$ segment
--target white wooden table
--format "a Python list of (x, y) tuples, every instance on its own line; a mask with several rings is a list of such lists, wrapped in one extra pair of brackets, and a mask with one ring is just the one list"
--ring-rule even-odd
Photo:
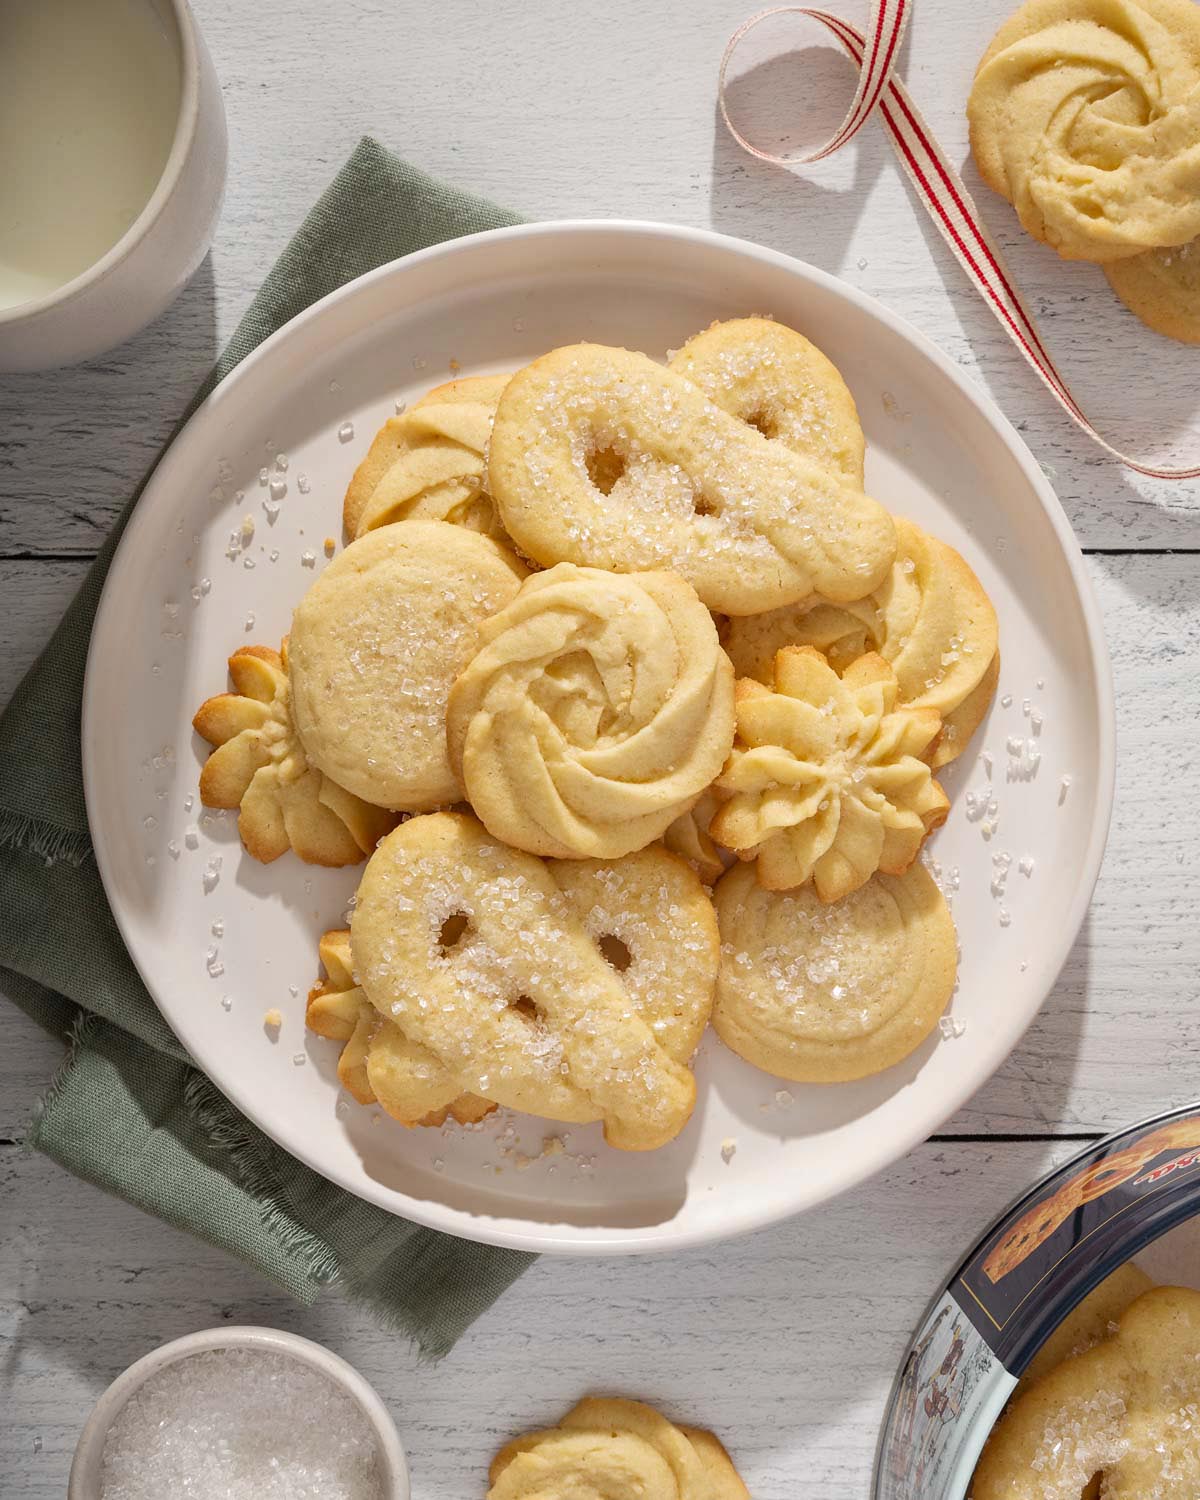
[[(213, 255), (178, 304), (141, 338), (87, 367), (0, 384), (0, 703), (43, 643), (109, 525), (300, 218), (364, 130), (435, 173), (536, 216), (636, 216), (710, 226), (794, 253), (861, 286), (930, 334), (994, 394), (1052, 476), (1088, 556), (1114, 655), (1120, 722), (1120, 783), (1108, 856), (1091, 915), (1043, 1012), (1009, 1062), (939, 1136), (874, 1182), (815, 1214), (749, 1239), (670, 1259), (540, 1263), (433, 1369), (336, 1294), (300, 1311), (249, 1271), (21, 1152), (19, 1140), (35, 1100), (58, 1062), (57, 1048), (7, 1006), (0, 1056), (0, 1493), (12, 1500), (61, 1496), (76, 1432), (101, 1386), (154, 1343), (223, 1320), (276, 1323), (323, 1341), (358, 1365), (390, 1403), (410, 1452), (416, 1500), (479, 1500), (486, 1460), (504, 1435), (553, 1418), (591, 1387), (643, 1394), (727, 1439), (757, 1500), (865, 1497), (881, 1408), (906, 1336), (950, 1265), (1009, 1198), (1079, 1141), (1200, 1093), (1197, 807), (1200, 803), (1200, 499), (1196, 487), (1141, 482), (1103, 457), (1053, 407), (971, 291), (904, 185), (878, 130), (804, 180), (737, 152), (714, 119), (714, 73), (726, 36), (753, 0), (567, 7), (544, 0), (341, 0), (195, 0), (224, 87), (231, 134), (231, 183)], [(1200, 355), (1149, 335), (1115, 305), (1097, 269), (1067, 265), (1021, 236), (1006, 206), (986, 197), (983, 205), (1079, 394), (1131, 444), (1185, 438), (1200, 394)], [(967, 156), (962, 111), (974, 62), (1010, 0), (919, 0), (902, 70), (955, 160)], [(808, 90), (787, 67), (777, 73), (781, 107)], [(817, 61), (829, 90), (842, 86), (842, 64)], [(809, 105), (828, 124), (834, 108), (825, 97)]]

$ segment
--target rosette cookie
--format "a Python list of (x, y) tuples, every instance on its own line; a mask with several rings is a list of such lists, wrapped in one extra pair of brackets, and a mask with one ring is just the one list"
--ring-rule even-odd
[(801, 1082), (829, 1083), (850, 1081), (884, 1070), (910, 1054), (931, 1033), (951, 996), (956, 972), (956, 935), (945, 900), (929, 872), (917, 862), (901, 877), (878, 875), (836, 905), (821, 903), (810, 886), (782, 893), (762, 889), (749, 866), (735, 866), (718, 883), (713, 893), (723, 942), (713, 1019), (714, 1029), (731, 1050), (770, 1074)]
[[(359, 982), (375, 1008), (443, 1067), (451, 1098), (467, 1092), (542, 1117), (566, 1121), (602, 1120), (608, 1144), (627, 1150), (653, 1149), (673, 1139), (686, 1124), (695, 1100), (695, 1083), (686, 1064), (709, 1015), (717, 950), (710, 905), (694, 873), (664, 851), (647, 851), (628, 867), (574, 867), (560, 872), (496, 841), (469, 815), (440, 813), (409, 820), (383, 841), (365, 870), (352, 921), (352, 954)], [(671, 880), (681, 887), (682, 902), (670, 899)], [(639, 893), (636, 903), (622, 883), (628, 879)]]
[(447, 732), (450, 757), (477, 815), (497, 838), (532, 853), (562, 857), (611, 858), (646, 846), (692, 805), (721, 769), (733, 740), (733, 673), (707, 610), (687, 583), (670, 573), (615, 574), (563, 564), (528, 578), (515, 599), (480, 629), (478, 651), (462, 671), (450, 693)]
[(1163, 246), (1182, 245), (1200, 235), (1200, 8), (1190, 0), (1029, 0), (1000, 29), (980, 63), (968, 105), (972, 151), (984, 181), (1013, 204), (1025, 229), (1066, 258), (1108, 262)]
[(755, 317), (718, 322), (689, 339), (670, 361), (670, 369), (698, 386), (712, 402), (766, 436), (838, 473), (847, 482), (862, 488), (865, 443), (854, 400), (839, 371), (825, 355), (797, 331), (768, 319)]
[(311, 587), (295, 612), (290, 642), (290, 673), (295, 721), (310, 761), (343, 786), (371, 803), (403, 811), (420, 811), (457, 801), (463, 792), (446, 754), (445, 707), (453, 679), (474, 652), (480, 624), (515, 597), (527, 570), (507, 548), (465, 529), (441, 522), (411, 521), (374, 530), (345, 548)]
[(753, 617), (729, 620), (722, 639), (738, 675), (770, 684), (777, 650), (790, 645), (811, 645), (823, 652), (837, 669), (844, 670), (856, 657), (873, 650), (889, 662), (896, 674), (901, 704), (937, 710), (944, 724), (931, 761), (935, 769), (959, 756), (988, 710), (999, 675), (998, 626), (994, 607), (973, 571), (957, 551), (906, 519), (896, 518), (897, 559), (885, 583), (867, 599), (840, 606), (818, 598)]
[(888, 514), (855, 483), (774, 441), (709, 400), (696, 385), (639, 353), (583, 343), (552, 351), (512, 377), (499, 402), (489, 452), (489, 485), (507, 531), (522, 551), (546, 566), (564, 561), (622, 572), (669, 568), (686, 578), (708, 607), (730, 614), (751, 614), (798, 600), (815, 591), (837, 600), (858, 599), (882, 583), (896, 552), (893, 528)]
[(787, 647), (776, 654), (773, 691), (748, 678), (737, 682), (737, 740), (716, 787), (728, 796), (709, 826), (715, 841), (754, 862), (758, 883), (768, 890), (787, 890), (812, 881), (820, 901), (835, 902), (864, 885), (877, 870), (899, 876), (913, 863), (927, 835), (947, 818), (950, 803), (930, 772), (927, 757), (942, 725), (936, 710), (897, 706), (898, 690), (894, 672), (881, 656), (869, 654), (854, 660), (841, 678), (813, 647)]
[(710, 1432), (674, 1425), (650, 1406), (623, 1398), (589, 1398), (580, 1401), (555, 1428), (524, 1435), (505, 1445), (490, 1465), (488, 1500), (558, 1500), (569, 1495), (572, 1500), (749, 1500), (749, 1495), (721, 1442)]
[(210, 697), (192, 719), (196, 732), (214, 748), (201, 771), (199, 786), (202, 803), (209, 808), (240, 808), (238, 826), (243, 845), (253, 858), (269, 863), (291, 848), (306, 862), (338, 867), (360, 862), (395, 823), (395, 816), (354, 796), (309, 763), (292, 720), (286, 639), (280, 653), (262, 646), (243, 646), (229, 658), (228, 669), (235, 691)]
[(377, 434), (347, 489), (342, 512), (346, 531), (353, 539), (392, 521), (415, 519), (448, 521), (505, 541), (504, 535), (486, 487), (486, 449), (497, 404), (508, 375), (463, 378), (433, 389), (406, 411), (389, 419)]
[[(1079, 1500), (1080, 1495), (1096, 1493), (1108, 1500), (1194, 1500), (1200, 1492), (1200, 1441), (1196, 1426), (1200, 1403), (1200, 1293), (1190, 1288), (1154, 1287), (1137, 1297), (1120, 1316), (1111, 1334), (1094, 1347), (1063, 1362), (1011, 1401), (998, 1421), (981, 1456), (970, 1490), (975, 1500)], [(1098, 1489), (1089, 1488), (1100, 1475)]]
[(497, 1107), (492, 1102), (471, 1094), (459, 1093), (435, 1057), (424, 1048), (408, 1040), (398, 1027), (378, 1013), (354, 979), (349, 930), (336, 930), (323, 935), (318, 949), (325, 975), (309, 993), (306, 1009), (306, 1025), (317, 1035), (343, 1043), (337, 1070), (341, 1084), (359, 1104), (379, 1103), (390, 1116), (406, 1126), (440, 1126), (450, 1117), (463, 1124), (476, 1122)]

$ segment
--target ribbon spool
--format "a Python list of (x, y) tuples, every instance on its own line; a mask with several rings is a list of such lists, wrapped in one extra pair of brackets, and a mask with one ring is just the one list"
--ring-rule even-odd
[[(905, 86), (892, 72), (913, 0), (871, 0), (866, 32), (826, 10), (791, 6), (772, 7), (749, 18), (731, 37), (721, 61), (718, 85), (719, 107), (728, 130), (742, 148), (759, 159), (783, 167), (816, 163), (838, 152), (877, 112), (904, 170), (953, 254), (1020, 352), (1068, 415), (1089, 437), (1128, 468), (1148, 477), (1170, 481), (1200, 478), (1200, 466), (1184, 468), (1163, 467), (1131, 457), (1110, 444), (1085, 415), (1043, 343), (1034, 318), (1020, 296), (999, 249), (988, 232), (965, 184), (934, 138)], [(727, 74), (735, 52), (748, 34), (766, 20), (783, 15), (803, 16), (824, 26), (840, 43), (859, 71), (858, 81), (846, 117), (833, 136), (815, 151), (782, 156), (753, 143), (734, 126), (727, 104)]]

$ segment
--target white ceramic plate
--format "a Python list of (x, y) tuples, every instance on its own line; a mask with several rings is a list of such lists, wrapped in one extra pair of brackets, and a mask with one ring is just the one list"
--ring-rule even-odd
[[(998, 410), (934, 346), (869, 298), (794, 259), (710, 233), (647, 224), (586, 222), (522, 227), (450, 243), (376, 271), (320, 302), (263, 344), (200, 409), (158, 467), (121, 544), (104, 592), (89, 657), (83, 730), (87, 801), (98, 862), (117, 921), (148, 987), (177, 1034), (222, 1091), (270, 1135), (327, 1177), (391, 1211), (464, 1236), (532, 1249), (576, 1253), (667, 1249), (732, 1235), (811, 1207), (877, 1171), (935, 1130), (1003, 1061), (1048, 994), (1083, 917), (1100, 863), (1112, 798), (1114, 731), (1108, 661), (1095, 605), (1069, 525), (1036, 463)], [(634, 1157), (605, 1148), (597, 1128), (569, 1128), (565, 1152), (542, 1155), (543, 1138), (565, 1132), (532, 1119), (494, 1117), (477, 1130), (411, 1131), (338, 1097), (335, 1044), (306, 1035), (302, 1018), (320, 932), (340, 923), (359, 873), (308, 868), (290, 855), (264, 867), (242, 854), (232, 814), (201, 816), (195, 787), (205, 748), (189, 729), (195, 707), (226, 684), (224, 660), (239, 642), (277, 643), (301, 594), (325, 562), (323, 539), (340, 535), (340, 502), (348, 477), (382, 420), (451, 373), (510, 370), (554, 346), (587, 338), (663, 355), (713, 319), (764, 311), (808, 334), (839, 366), (856, 397), (868, 441), (867, 488), (893, 511), (910, 515), (961, 550), (980, 575), (1000, 614), (1003, 665), (1000, 695), (970, 751), (944, 777), (954, 810), (931, 849), (953, 893), (963, 959), (952, 1014), (961, 1036), (936, 1035), (903, 1065), (853, 1086), (786, 1086), (727, 1053), (710, 1033), (697, 1062), (698, 1106), (686, 1131), (666, 1150)], [(287, 493), (270, 525), (258, 473), (285, 453)], [(1041, 758), (1032, 779), (1011, 779), (1008, 741), (1032, 739)], [(227, 557), (230, 535), (249, 514), (257, 527), (250, 547)], [(275, 1006), (286, 1016), (277, 1042), (265, 1035), (263, 1013)], [(1002, 897), (992, 893), (996, 855), (1012, 859)]]

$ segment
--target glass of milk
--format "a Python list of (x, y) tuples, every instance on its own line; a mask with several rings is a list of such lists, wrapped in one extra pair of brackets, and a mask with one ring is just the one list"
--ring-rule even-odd
[(32, 370), (77, 361), (104, 352), (143, 328), (173, 300), (204, 258), (214, 230), (226, 173), (226, 130), (220, 92), (212, 65), (186, 0), (0, 0), (0, 371)]

